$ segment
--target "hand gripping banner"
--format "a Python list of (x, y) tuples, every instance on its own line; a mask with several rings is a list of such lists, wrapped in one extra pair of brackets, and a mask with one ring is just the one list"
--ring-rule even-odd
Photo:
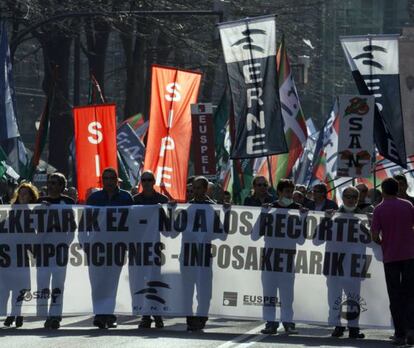
[(196, 103), (201, 79), (200, 73), (181, 70), (166, 67), (152, 66), (152, 74), (150, 120), (144, 166), (144, 170), (150, 170), (154, 173), (156, 180), (155, 189), (178, 201), (184, 202), (186, 195), (186, 185), (192, 129), (190, 105)]
[(406, 168), (407, 166), (402, 109), (401, 105), (400, 84), (399, 68), (398, 35), (367, 35), (361, 36), (340, 37), (340, 41), (360, 94), (365, 95), (374, 95), (376, 104), (374, 118), (374, 136), (376, 145), (381, 155), (395, 163), (400, 165)]
[(87, 193), (92, 188), (102, 188), (101, 176), (102, 170), (107, 167), (112, 167), (117, 169), (117, 154), (115, 103), (106, 105), (96, 105), (77, 107), (73, 108), (74, 121), (75, 127), (75, 135), (77, 170), (77, 178), (79, 197), (79, 202), (85, 202)]
[(219, 27), (232, 97), (235, 121), (235, 140), (232, 146), (231, 157), (235, 159), (244, 158), (253, 158), (288, 152), (284, 131), (284, 126), (282, 117), (276, 66), (276, 30), (275, 15), (222, 23)]

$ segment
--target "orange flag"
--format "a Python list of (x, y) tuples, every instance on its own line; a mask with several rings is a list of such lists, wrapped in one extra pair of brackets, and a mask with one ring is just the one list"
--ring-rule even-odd
[(201, 73), (160, 66), (152, 66), (152, 77), (151, 96), (150, 119), (145, 159), (144, 170), (150, 170), (154, 173), (156, 180), (155, 189), (180, 202), (184, 202), (186, 197), (186, 185), (192, 129), (190, 104), (196, 104), (201, 78)]

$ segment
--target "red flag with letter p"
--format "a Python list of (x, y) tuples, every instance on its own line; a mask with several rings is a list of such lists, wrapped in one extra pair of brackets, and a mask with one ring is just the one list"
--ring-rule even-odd
[(145, 160), (144, 170), (150, 170), (154, 173), (156, 180), (155, 189), (180, 202), (184, 202), (186, 197), (186, 185), (192, 129), (190, 105), (196, 103), (201, 79), (201, 73), (160, 66), (152, 66), (151, 104), (150, 113), (150, 120)]
[(105, 104), (77, 107), (73, 108), (75, 131), (76, 157), (77, 165), (77, 177), (79, 200), (80, 203), (84, 203), (89, 189), (102, 187), (101, 176), (102, 170), (107, 167), (117, 168), (116, 124), (115, 104)]

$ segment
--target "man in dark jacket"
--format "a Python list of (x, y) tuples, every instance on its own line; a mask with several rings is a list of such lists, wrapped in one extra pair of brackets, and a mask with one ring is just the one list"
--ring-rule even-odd
[[(47, 195), (39, 198), (37, 203), (54, 204), (63, 204), (70, 205), (75, 204), (75, 201), (71, 198), (63, 194), (67, 184), (66, 177), (61, 173), (56, 172), (49, 175), (47, 181)], [(63, 300), (64, 284), (66, 276), (66, 267), (54, 267), (49, 269), (38, 268), (37, 279), (39, 288), (49, 290), (49, 283), (52, 290), (51, 293), (55, 292)], [(50, 329), (59, 329), (62, 318), (62, 312), (63, 302), (59, 305), (49, 308), (41, 308), (40, 312), (45, 311), (47, 312), (47, 318), (44, 324), (44, 327)]]
[[(133, 197), (134, 205), (150, 205), (168, 203), (168, 197), (162, 194), (157, 192), (154, 188), (155, 182), (155, 177), (151, 171), (144, 171), (141, 176), (141, 180), (142, 192), (137, 194)], [(148, 315), (144, 315), (139, 325), (139, 328), (151, 328), (152, 318)], [(155, 328), (163, 328), (164, 326), (163, 320), (161, 316), (154, 316)]]
[[(295, 186), (291, 180), (287, 179), (281, 179), (277, 186), (277, 191), (278, 199), (271, 204), (272, 207), (286, 209), (300, 209), (303, 207), (301, 205), (293, 201), (293, 193)], [(264, 334), (276, 334), (280, 322), (274, 321), (267, 321), (264, 329), (260, 331)], [(286, 333), (291, 334), (297, 334), (298, 332), (295, 327), (295, 323), (286, 320), (283, 324)], [(288, 301), (284, 303), (281, 311), (291, 312), (293, 318), (293, 311), (291, 302)], [(279, 296), (282, 297), (281, 292), (285, 298), (285, 291), (279, 286)], [(288, 294), (287, 298), (292, 297)], [(275, 288), (275, 293), (277, 290)]]
[(338, 205), (333, 201), (327, 198), (327, 188), (326, 184), (322, 183), (321, 183), (314, 185), (312, 190), (313, 194), (313, 200), (308, 203), (304, 206), (310, 210), (317, 211), (323, 211), (336, 210), (338, 209)]
[(269, 186), (268, 181), (264, 176), (256, 176), (253, 180), (253, 194), (245, 198), (244, 203), (245, 206), (261, 206), (264, 204), (270, 203), (273, 201), (273, 197), (268, 191)]
[[(191, 204), (215, 204), (216, 202), (210, 198), (207, 194), (208, 186), (209, 182), (204, 176), (199, 176), (194, 178), (192, 186), (193, 186), (193, 198), (188, 202)], [(196, 331), (202, 331), (204, 328), (208, 319), (208, 316), (187, 316), (186, 320), (187, 322), (187, 331), (193, 332)], [(198, 280), (194, 282), (198, 295), (201, 291), (200, 290), (201, 285)]]
[[(89, 196), (86, 203), (93, 206), (127, 206), (133, 204), (133, 199), (129, 192), (126, 191), (119, 188), (119, 180), (117, 172), (114, 168), (108, 167), (103, 170), (102, 175), (102, 180), (103, 186), (102, 190), (94, 192)], [(97, 314), (94, 319), (93, 324), (101, 329), (110, 328), (117, 328), (117, 317), (112, 313), (108, 314)], [(93, 300), (99, 298), (100, 289), (102, 284), (91, 280), (92, 294)], [(119, 273), (108, 275), (108, 279), (106, 279), (106, 284), (113, 284), (117, 287), (121, 270), (119, 268)], [(113, 302), (112, 306), (114, 311), (115, 305), (116, 289), (114, 289), (114, 293), (111, 300)], [(90, 275), (91, 277), (91, 269), (89, 269)]]

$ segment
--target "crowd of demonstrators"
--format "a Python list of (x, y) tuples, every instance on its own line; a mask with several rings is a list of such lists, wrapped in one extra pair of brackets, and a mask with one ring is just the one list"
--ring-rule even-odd
[[(335, 201), (328, 199), (328, 189), (326, 184), (318, 183), (309, 190), (303, 185), (295, 185), (293, 181), (282, 178), (277, 185), (277, 199), (272, 195), (267, 178), (259, 175), (252, 180), (252, 194), (244, 199), (244, 206), (290, 209), (298, 209), (303, 213), (310, 210), (330, 213), (373, 214), (371, 230), (373, 240), (381, 245), (384, 257), (383, 262), (391, 313), (395, 328), (394, 341), (397, 345), (414, 342), (414, 197), (409, 196), (407, 180), (404, 175), (397, 175), (382, 182), (381, 186), (382, 192), (376, 188), (370, 189), (363, 183), (346, 187), (342, 193), (342, 204), (339, 208)], [(86, 204), (94, 206), (114, 206), (147, 205), (173, 203), (164, 195), (154, 190), (155, 178), (151, 171), (142, 172), (140, 183), (141, 193), (136, 187), (131, 190), (132, 195), (119, 187), (120, 181), (117, 172), (114, 168), (106, 168), (102, 173), (103, 188), (90, 190)], [(65, 176), (59, 172), (48, 175), (47, 185), (42, 192), (29, 182), (23, 182), (18, 186), (14, 183), (2, 183), (2, 204), (75, 204), (79, 201), (76, 187), (68, 187)], [(187, 203), (192, 204), (213, 204), (222, 203), (227, 207), (233, 203), (231, 193), (210, 182), (204, 177), (189, 177), (187, 183)], [(117, 326), (114, 308), (111, 313), (96, 314), (93, 324), (100, 328), (113, 328)], [(187, 316), (187, 331), (203, 331), (208, 319), (206, 316)], [(163, 317), (159, 316), (143, 316), (138, 328), (150, 328), (153, 321), (156, 328), (164, 327)], [(48, 311), (44, 327), (58, 330), (61, 320), (61, 306), (59, 313)], [(20, 309), (12, 308), (11, 315), (4, 320), (4, 326), (11, 326), (14, 322), (17, 328), (24, 324)], [(279, 323), (275, 321), (268, 321), (261, 333), (268, 334), (276, 334)], [(47, 279), (49, 288), (62, 287), (63, 280), (51, 273)], [(358, 327), (348, 327), (350, 338), (365, 338)], [(294, 322), (282, 322), (287, 333), (297, 333)], [(342, 337), (346, 328), (337, 325), (332, 333), (332, 337)], [(6, 296), (17, 296), (11, 288)], [(92, 293), (99, 290), (99, 285), (92, 288)]]

